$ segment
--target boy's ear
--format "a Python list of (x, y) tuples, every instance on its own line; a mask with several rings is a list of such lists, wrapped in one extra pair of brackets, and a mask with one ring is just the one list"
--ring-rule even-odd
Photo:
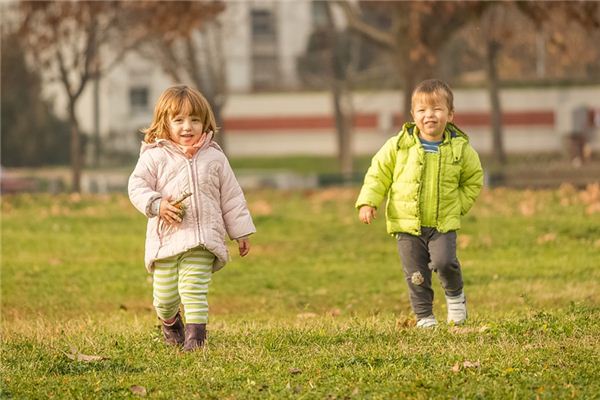
[(453, 122), (454, 115), (454, 111), (450, 111), (448, 117), (448, 122)]

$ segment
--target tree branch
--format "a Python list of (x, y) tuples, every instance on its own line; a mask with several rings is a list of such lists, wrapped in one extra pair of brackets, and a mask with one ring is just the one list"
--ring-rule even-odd
[(335, 4), (339, 6), (343, 11), (345, 15), (350, 28), (358, 32), (379, 45), (392, 49), (396, 47), (396, 41), (394, 35), (390, 33), (374, 27), (362, 20), (358, 11), (350, 4), (346, 1), (336, 0)]

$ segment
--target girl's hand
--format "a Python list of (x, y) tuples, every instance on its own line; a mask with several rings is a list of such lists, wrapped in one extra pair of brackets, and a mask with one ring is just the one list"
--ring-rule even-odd
[(250, 249), (250, 243), (249, 239), (245, 238), (241, 238), (243, 239), (236, 239), (238, 243), (239, 251), (240, 256), (243, 257), (247, 255), (249, 253)]
[(182, 220), (179, 215), (180, 209), (172, 204), (171, 205), (172, 197), (170, 196), (162, 199), (160, 205), (159, 214), (160, 218), (168, 224), (172, 225), (180, 223)]
[(370, 224), (376, 217), (376, 208), (366, 205), (364, 205), (360, 207), (359, 212), (359, 217), (360, 221), (366, 224)]

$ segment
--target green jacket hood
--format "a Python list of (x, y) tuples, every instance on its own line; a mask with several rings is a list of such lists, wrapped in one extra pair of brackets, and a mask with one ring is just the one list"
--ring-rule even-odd
[[(453, 159), (455, 162), (460, 161), (463, 151), (463, 146), (469, 143), (468, 135), (458, 128), (455, 124), (448, 122), (444, 131), (442, 143), (450, 142), (453, 155)], [(406, 149), (418, 143), (419, 139), (418, 138), (419, 130), (414, 122), (406, 122), (403, 126), (401, 131), (398, 136), (398, 149)]]

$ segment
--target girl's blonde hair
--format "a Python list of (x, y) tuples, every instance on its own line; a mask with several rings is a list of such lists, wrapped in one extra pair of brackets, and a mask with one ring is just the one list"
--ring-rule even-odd
[(419, 83), (413, 91), (411, 98), (411, 109), (413, 109), (417, 98), (422, 96), (433, 97), (442, 97), (446, 100), (449, 112), (454, 112), (453, 99), (453, 94), (451, 89), (448, 84), (443, 81), (436, 79), (429, 79)]
[(168, 88), (162, 93), (157, 102), (154, 111), (152, 123), (149, 128), (141, 130), (144, 135), (144, 142), (151, 143), (158, 139), (169, 139), (169, 119), (180, 114), (187, 114), (199, 117), (203, 125), (203, 131), (216, 133), (218, 128), (216, 124), (213, 112), (206, 98), (198, 91), (186, 85), (176, 85)]

